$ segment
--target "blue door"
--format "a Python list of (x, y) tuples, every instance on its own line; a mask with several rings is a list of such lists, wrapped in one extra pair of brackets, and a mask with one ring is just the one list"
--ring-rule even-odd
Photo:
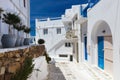
[(88, 58), (87, 51), (87, 37), (84, 37), (84, 48), (85, 52), (84, 50), (85, 54), (85, 60), (89, 59)]
[(99, 36), (98, 39), (98, 66), (102, 69), (104, 69), (104, 49), (103, 51), (104, 47), (104, 37), (103, 36)]

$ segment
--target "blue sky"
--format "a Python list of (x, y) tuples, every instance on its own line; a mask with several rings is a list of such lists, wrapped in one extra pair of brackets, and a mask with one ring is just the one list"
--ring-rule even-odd
[(31, 19), (30, 17), (31, 30), (32, 28), (31, 35), (34, 36), (35, 34), (35, 30), (34, 32), (35, 24), (35, 18), (41, 18), (56, 17), (60, 17), (63, 13), (64, 15), (65, 9), (70, 8), (71, 8), (72, 5), (81, 4), (85, 3), (88, 1), (86, 0), (30, 0), (30, 15)]

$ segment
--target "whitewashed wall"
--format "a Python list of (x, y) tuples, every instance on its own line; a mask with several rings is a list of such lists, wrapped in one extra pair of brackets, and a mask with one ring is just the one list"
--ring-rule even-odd
[[(36, 20), (36, 43), (38, 43), (38, 39), (44, 39), (45, 41), (46, 51), (47, 49), (48, 55), (49, 53), (51, 57), (56, 57), (54, 56), (58, 57), (59, 54), (71, 54), (72, 52), (72, 48), (69, 48), (69, 51), (67, 47), (63, 47), (65, 46), (66, 38), (65, 39), (66, 33), (66, 29), (61, 20), (57, 20), (45, 21), (39, 21), (37, 18)], [(43, 33), (43, 29), (48, 29), (48, 34), (44, 35)], [(57, 28), (61, 28), (61, 34), (57, 34)]]
[[(48, 65), (44, 56), (40, 56), (42, 57), (35, 58), (33, 64), (35, 64), (33, 71), (30, 75), (30, 77), (26, 80), (46, 80), (47, 78), (48, 72), (49, 74), (48, 69)], [(37, 70), (36, 71), (36, 69), (37, 69)], [(37, 71), (38, 70), (40, 71)]]
[[(80, 10), (81, 12), (80, 7), (80, 5), (71, 5), (73, 6), (69, 9), (67, 9), (66, 8), (64, 17), (69, 20), (67, 22), (67, 20), (63, 23), (67, 24), (72, 23), (72, 29), (75, 31), (75, 35), (77, 38), (75, 39), (77, 39), (74, 43), (73, 41), (74, 44), (78, 43), (78, 51), (77, 50), (77, 46), (73, 46), (72, 49), (72, 53), (74, 50), (74, 55), (73, 53), (74, 57), (75, 58), (77, 58), (75, 59), (80, 58), (77, 60), (81, 61), (82, 60), (81, 49), (81, 36), (80, 38), (81, 34), (80, 29), (80, 24), (78, 24), (80, 19), (80, 13), (81, 15)], [(70, 27), (71, 27), (71, 26), (67, 26)], [(76, 53), (78, 52), (79, 54)], [(63, 21), (64, 21), (64, 20), (63, 19)], [(77, 55), (78, 55), (78, 56), (77, 57)]]
[[(109, 26), (112, 34), (113, 40), (113, 74), (114, 80), (120, 80), (120, 75), (119, 77), (120, 71), (120, 57), (119, 53), (120, 49), (120, 36), (119, 38), (120, 30), (120, 21), (119, 23), (120, 19), (120, 1), (118, 0), (101, 0), (101, 1), (90, 10), (89, 9), (88, 16), (88, 45), (90, 45), (92, 47), (93, 44), (91, 35), (93, 35), (94, 34), (93, 29), (99, 24), (96, 22), (101, 21), (105, 21)], [(92, 52), (91, 56), (89, 56), (89, 63), (92, 63), (93, 60), (92, 60), (94, 51), (90, 51)], [(92, 48), (91, 50), (93, 50)]]
[[(119, 56), (120, 48), (120, 36), (119, 38), (120, 30), (120, 26), (119, 28), (120, 24), (120, 1), (118, 0), (102, 0), (96, 4), (93, 8), (88, 10), (88, 26), (86, 30), (87, 30), (88, 43), (87, 47), (90, 46), (90, 54), (88, 56), (88, 63), (91, 64), (96, 64), (97, 66), (98, 61), (95, 59), (93, 58), (97, 58), (97, 45), (94, 45), (93, 36), (110, 35), (112, 35), (113, 41), (113, 71), (114, 69), (113, 74), (114, 80), (119, 80), (120, 78), (119, 73), (120, 75), (120, 68), (119, 70), (120, 64), (120, 54)], [(83, 27), (85, 26), (81, 25), (82, 23), (82, 19), (79, 18), (81, 17), (77, 18), (80, 20), (76, 21), (76, 25), (74, 25), (74, 26), (80, 27), (78, 31), (78, 33), (76, 33), (78, 37), (79, 49), (80, 47), (79, 52), (79, 56), (81, 61), (84, 61), (84, 50), (83, 35), (81, 40), (81, 32), (82, 27)], [(71, 17), (76, 16), (76, 12), (74, 15), (74, 11), (75, 10), (76, 10), (75, 8), (71, 8), (71, 9), (67, 9), (65, 13), (65, 16), (70, 17), (71, 14)], [(104, 34), (100, 31), (104, 31), (102, 30), (106, 30), (105, 34)], [(94, 31), (97, 26), (99, 27), (99, 28), (95, 30), (97, 31)], [(78, 29), (74, 27), (73, 27), (73, 29)], [(83, 33), (84, 33), (84, 29), (82, 32)], [(103, 27), (100, 27), (101, 25)], [(73, 9), (74, 9), (73, 11), (72, 9)], [(82, 51), (82, 55), (81, 53)]]
[[(5, 0), (0, 0), (0, 8), (1, 8), (5, 11), (3, 13), (7, 12), (11, 12), (14, 13), (19, 14), (20, 17), (23, 23), (24, 24), (29, 27), (30, 27), (30, 1), (28, 0), (26, 0), (26, 7), (24, 7), (23, 0), (7, 0), (3, 1)], [(0, 38), (1, 40), (1, 36), (4, 34), (8, 34), (8, 25), (4, 23), (1, 21), (0, 26)], [(25, 33), (24, 33), (19, 34), (23, 36), (21, 37), (26, 37)], [(17, 32), (15, 29), (15, 33), (17, 36)], [(0, 44), (1, 46), (1, 42)]]

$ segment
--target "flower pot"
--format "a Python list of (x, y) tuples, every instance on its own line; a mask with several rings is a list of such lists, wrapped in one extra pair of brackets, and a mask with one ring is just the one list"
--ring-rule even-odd
[(14, 35), (10, 34), (3, 34), (1, 41), (2, 43), (2, 47), (5, 48), (10, 48), (15, 47), (16, 39), (16, 37)]
[(30, 38), (24, 38), (24, 45), (29, 45), (30, 41)]
[(19, 36), (16, 41), (15, 47), (16, 46), (20, 46), (21, 40), (21, 38)]

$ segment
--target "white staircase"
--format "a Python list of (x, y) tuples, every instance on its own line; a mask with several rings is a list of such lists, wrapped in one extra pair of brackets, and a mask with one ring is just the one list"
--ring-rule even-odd
[(53, 44), (53, 48), (52, 46), (48, 51), (48, 53), (55, 49), (57, 49), (61, 47), (65, 42), (65, 38), (64, 40), (60, 40), (59, 42), (54, 45)]
[(107, 73), (100, 69), (96, 66), (92, 66), (85, 63), (80, 64), (78, 64), (78, 68), (81, 68), (81, 66), (82, 65), (82, 68), (85, 68), (86, 71), (87, 69), (87, 72), (91, 75), (94, 80), (113, 80), (113, 77)]

